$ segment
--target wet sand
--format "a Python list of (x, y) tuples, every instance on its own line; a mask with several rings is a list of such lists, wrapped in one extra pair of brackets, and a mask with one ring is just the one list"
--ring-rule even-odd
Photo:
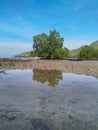
[(94, 76), (98, 78), (98, 61), (90, 61), (86, 60), (82, 61), (76, 61), (60, 60), (24, 60), (8, 59), (0, 59), (0, 67), (1, 71), (3, 69), (41, 69), (46, 70), (44, 69), (51, 70), (59, 70), (63, 72), (66, 72), (80, 74), (90, 75)]

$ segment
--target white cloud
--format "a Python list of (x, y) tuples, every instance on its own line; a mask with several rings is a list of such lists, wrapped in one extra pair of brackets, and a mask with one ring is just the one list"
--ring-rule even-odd
[(17, 54), (28, 51), (31, 51), (32, 49), (32, 43), (23, 42), (13, 41), (0, 41), (0, 57), (12, 57)]
[(93, 41), (88, 40), (76, 39), (66, 39), (68, 40), (64, 40), (64, 46), (70, 49), (71, 50), (72, 49), (76, 49), (84, 45), (88, 45), (92, 43)]

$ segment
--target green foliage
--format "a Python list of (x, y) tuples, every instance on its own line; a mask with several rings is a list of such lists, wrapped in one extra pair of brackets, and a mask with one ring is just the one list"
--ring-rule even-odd
[[(80, 52), (83, 47), (82, 45), (80, 48), (76, 49), (70, 50), (70, 56), (73, 57), (78, 57), (78, 56)], [(96, 48), (98, 52), (98, 40), (94, 42), (89, 45), (92, 46), (95, 50)]]
[(37, 56), (41, 57), (45, 57), (50, 59), (51, 58), (58, 58), (67, 57), (68, 55), (68, 49), (62, 48), (63, 47), (63, 43), (64, 39), (61, 37), (60, 36), (59, 32), (58, 32), (55, 30), (52, 31), (51, 30), (49, 35), (48, 35), (44, 33), (36, 35), (33, 37), (33, 43), (34, 41), (33, 47), (34, 51), (36, 51)]
[(98, 40), (94, 42), (89, 45), (92, 46), (95, 48), (93, 49), (98, 49)]
[(91, 46), (85, 45), (87, 46), (84, 46), (81, 50), (79, 54), (79, 57), (82, 58), (90, 59), (97, 58), (98, 56), (98, 50), (96, 50)]
[(30, 56), (34, 57), (37, 56), (36, 51), (32, 51), (30, 54)]
[(59, 58), (65, 58), (69, 56), (69, 50), (67, 48), (61, 49), (63, 48), (59, 48), (55, 49), (53, 56), (54, 57), (58, 59)]
[(64, 57), (69, 57), (69, 49), (64, 47), (63, 52), (64, 50)]
[(97, 58), (98, 58), (98, 49), (95, 49), (94, 57)]

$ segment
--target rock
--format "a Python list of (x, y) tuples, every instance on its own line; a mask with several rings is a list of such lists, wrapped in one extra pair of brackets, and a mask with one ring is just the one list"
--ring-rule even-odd
[(31, 121), (32, 125), (34, 128), (34, 130), (52, 130), (45, 124), (44, 123), (41, 119), (32, 119)]
[(23, 114), (21, 112), (17, 111), (12, 111), (0, 110), (0, 118), (3, 119), (7, 120), (12, 121), (19, 117), (19, 118), (23, 117)]
[(6, 119), (8, 119), (10, 121), (15, 120), (17, 118), (17, 114), (14, 112), (9, 112), (8, 114), (7, 112)]

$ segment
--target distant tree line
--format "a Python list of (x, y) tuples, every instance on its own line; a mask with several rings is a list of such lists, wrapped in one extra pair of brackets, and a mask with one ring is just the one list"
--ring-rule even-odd
[[(50, 31), (49, 35), (45, 34), (47, 33), (43, 33), (33, 36), (33, 51), (31, 52), (31, 56), (35, 57), (36, 56), (43, 58), (50, 59), (58, 59), (70, 57), (69, 55), (69, 51), (68, 48), (64, 47), (63, 46), (64, 38), (60, 36), (60, 33), (55, 30), (54, 30)], [(93, 59), (98, 59), (98, 49), (96, 49), (93, 47), (89, 45), (84, 45), (86, 46), (83, 46), (79, 53), (78, 57), (77, 55), (78, 58)]]
[(55, 30), (51, 30), (53, 31), (50, 31), (49, 35), (48, 35), (44, 33), (36, 35), (33, 37), (33, 51), (31, 52), (31, 56), (36, 56), (45, 58), (49, 59), (54, 58), (58, 59), (61, 58), (65, 58), (69, 56), (69, 52), (68, 48), (66, 48), (64, 47), (63, 49), (63, 44), (64, 38), (60, 36), (60, 33)]
[(89, 45), (85, 45), (84, 48), (83, 46), (78, 56), (80, 58), (93, 59), (98, 59), (98, 49), (96, 49), (93, 47)]

